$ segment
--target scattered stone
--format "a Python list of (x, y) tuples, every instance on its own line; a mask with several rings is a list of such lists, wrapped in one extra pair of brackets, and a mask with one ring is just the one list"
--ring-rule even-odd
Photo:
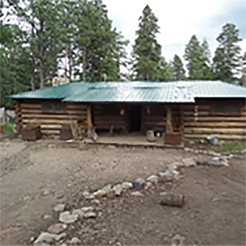
[(185, 167), (189, 167), (196, 166), (196, 164), (193, 158), (185, 158), (187, 159), (183, 159), (183, 163)]
[(49, 233), (47, 232), (42, 232), (36, 240), (35, 239), (34, 245), (40, 245), (40, 243), (52, 243), (57, 242), (65, 238), (66, 237), (66, 233), (62, 233), (58, 235)]
[(184, 244), (184, 240), (186, 239), (178, 234), (176, 234), (171, 240), (171, 246), (183, 246)]
[(145, 184), (145, 180), (141, 178), (136, 179), (134, 182), (133, 180), (133, 184), (132, 182), (134, 188), (138, 189), (142, 189), (143, 188)]
[(57, 193), (56, 195), (56, 199), (60, 199), (65, 195), (62, 193)]
[(34, 246), (51, 246), (51, 244), (43, 242), (38, 242), (40, 243), (35, 243)]
[(65, 209), (65, 204), (58, 204), (54, 207), (54, 211), (57, 212), (63, 212)]
[(75, 215), (77, 214), (81, 219), (83, 217), (84, 213), (81, 209), (74, 209), (72, 212), (72, 214), (76, 214)]
[(90, 195), (91, 194), (87, 191), (85, 191), (81, 194), (85, 197), (86, 197)]
[(201, 143), (199, 144), (205, 144), (205, 140), (203, 139), (202, 138), (199, 142)]
[(158, 176), (154, 175), (152, 175), (148, 177), (147, 180), (148, 181), (152, 183), (157, 183), (158, 181)]
[(96, 199), (91, 202), (91, 203), (99, 206), (100, 205), (100, 201)]
[(51, 219), (53, 217), (50, 215), (45, 214), (43, 217), (43, 219), (48, 220), (46, 219)]
[(213, 145), (217, 145), (219, 143), (219, 139), (215, 136), (207, 136), (207, 139), (209, 143)]
[(158, 181), (162, 183), (168, 182), (173, 180), (173, 176), (172, 172), (168, 169), (164, 172), (160, 172), (159, 175), (159, 179)]
[(78, 216), (79, 218), (78, 214), (70, 214), (70, 212), (68, 211), (64, 211), (66, 212), (61, 213), (59, 217), (59, 221), (66, 224), (74, 223), (76, 220), (77, 222)]
[(94, 207), (90, 206), (88, 207), (82, 207), (81, 210), (85, 213), (89, 212), (94, 211)]
[(113, 199), (115, 196), (115, 191), (111, 189), (107, 194), (107, 197), (111, 199)]
[(137, 196), (142, 197), (143, 195), (141, 192), (137, 191), (133, 192), (130, 194), (133, 196)]
[(84, 198), (87, 200), (93, 200), (95, 198), (94, 194), (91, 194), (87, 196)]
[(83, 217), (87, 219), (92, 218), (94, 218), (98, 215), (94, 212), (88, 212), (84, 214)]
[(227, 158), (224, 158), (215, 157), (211, 158), (203, 162), (199, 161), (196, 163), (199, 165), (203, 165), (218, 166), (229, 166), (229, 164)]
[(94, 197), (98, 198), (101, 197), (105, 196), (107, 193), (106, 191), (102, 189), (101, 191), (100, 189), (98, 190), (97, 191), (93, 193)]
[(73, 185), (70, 183), (68, 183), (67, 186), (69, 188)]
[(80, 244), (81, 242), (81, 240), (76, 237), (73, 237), (70, 241), (69, 243), (73, 245)]
[(67, 227), (67, 226), (66, 224), (58, 223), (57, 224), (51, 225), (47, 230), (49, 233), (54, 234), (59, 234), (64, 231)]
[(112, 190), (112, 186), (113, 185), (109, 184), (102, 188), (103, 192), (104, 190), (107, 194), (108, 193)]
[(133, 188), (133, 184), (129, 182), (123, 182), (122, 185), (123, 190), (127, 190), (128, 189)]
[(113, 145), (108, 145), (108, 148), (111, 149), (115, 149), (117, 147)]
[(50, 193), (50, 191), (48, 190), (44, 190), (42, 194), (45, 196), (49, 195)]
[(179, 180), (179, 172), (175, 170), (172, 172), (173, 176), (174, 181), (175, 180)]
[(146, 190), (150, 188), (152, 184), (151, 182), (146, 182), (144, 189)]
[(122, 185), (120, 184), (118, 184), (114, 186), (113, 189), (115, 191), (115, 195), (118, 196), (120, 196), (122, 192)]

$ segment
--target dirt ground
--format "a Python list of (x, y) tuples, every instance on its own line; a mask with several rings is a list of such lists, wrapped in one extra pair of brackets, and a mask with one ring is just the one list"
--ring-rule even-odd
[[(125, 181), (132, 181), (139, 177), (146, 178), (152, 174), (157, 174), (165, 169), (167, 165), (185, 158), (194, 158), (194, 160), (204, 160), (210, 156), (187, 153), (183, 150), (167, 149), (116, 147), (108, 146), (102, 147), (96, 146), (90, 147), (86, 150), (79, 150), (75, 148), (62, 147), (53, 140), (44, 140), (33, 143), (24, 142), (17, 139), (0, 142), (0, 153), (1, 171), (0, 175), (1, 187), (1, 230), (0, 239), (1, 245), (29, 245), (31, 236), (36, 238), (42, 231), (46, 231), (49, 226), (58, 222), (57, 216), (52, 212), (55, 205), (59, 203), (65, 203), (68, 209), (77, 208), (92, 203), (83, 199), (82, 192), (86, 190), (93, 191), (108, 184), (115, 184)], [(245, 245), (245, 155), (238, 155), (230, 159), (230, 167), (217, 167), (199, 166), (181, 169), (180, 180), (170, 183), (152, 185), (149, 189), (141, 190), (143, 197), (132, 197), (129, 191), (114, 199), (101, 198), (97, 208), (102, 214), (96, 218), (77, 222), (67, 229), (68, 240), (74, 236), (78, 237), (84, 245), (171, 245), (171, 239), (178, 234), (184, 237), (184, 245)], [(185, 194), (185, 206), (181, 208), (163, 206), (158, 203), (159, 193), (163, 191), (170, 191)]]

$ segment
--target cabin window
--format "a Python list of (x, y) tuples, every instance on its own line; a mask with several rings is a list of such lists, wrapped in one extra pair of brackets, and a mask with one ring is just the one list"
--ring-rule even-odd
[(222, 102), (224, 103), (218, 102), (220, 103), (214, 103), (212, 106), (212, 112), (215, 114), (240, 114), (240, 107), (239, 103), (233, 102)]
[(43, 112), (48, 113), (56, 113), (63, 112), (64, 110), (64, 104), (60, 101), (47, 101), (43, 103)]

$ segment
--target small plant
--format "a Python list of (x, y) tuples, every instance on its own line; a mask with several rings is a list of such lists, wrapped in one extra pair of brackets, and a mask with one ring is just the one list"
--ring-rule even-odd
[(1, 133), (9, 133), (14, 132), (14, 124), (9, 123), (5, 123), (2, 125), (2, 129)]
[(217, 149), (216, 150), (220, 152), (228, 152), (237, 151), (241, 151), (246, 149), (246, 142), (235, 142), (227, 144), (224, 146), (220, 147)]

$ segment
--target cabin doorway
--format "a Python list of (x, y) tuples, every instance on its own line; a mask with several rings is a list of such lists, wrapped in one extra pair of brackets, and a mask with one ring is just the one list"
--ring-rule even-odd
[(139, 132), (141, 131), (142, 121), (142, 105), (139, 104), (129, 105), (128, 116), (128, 132)]

